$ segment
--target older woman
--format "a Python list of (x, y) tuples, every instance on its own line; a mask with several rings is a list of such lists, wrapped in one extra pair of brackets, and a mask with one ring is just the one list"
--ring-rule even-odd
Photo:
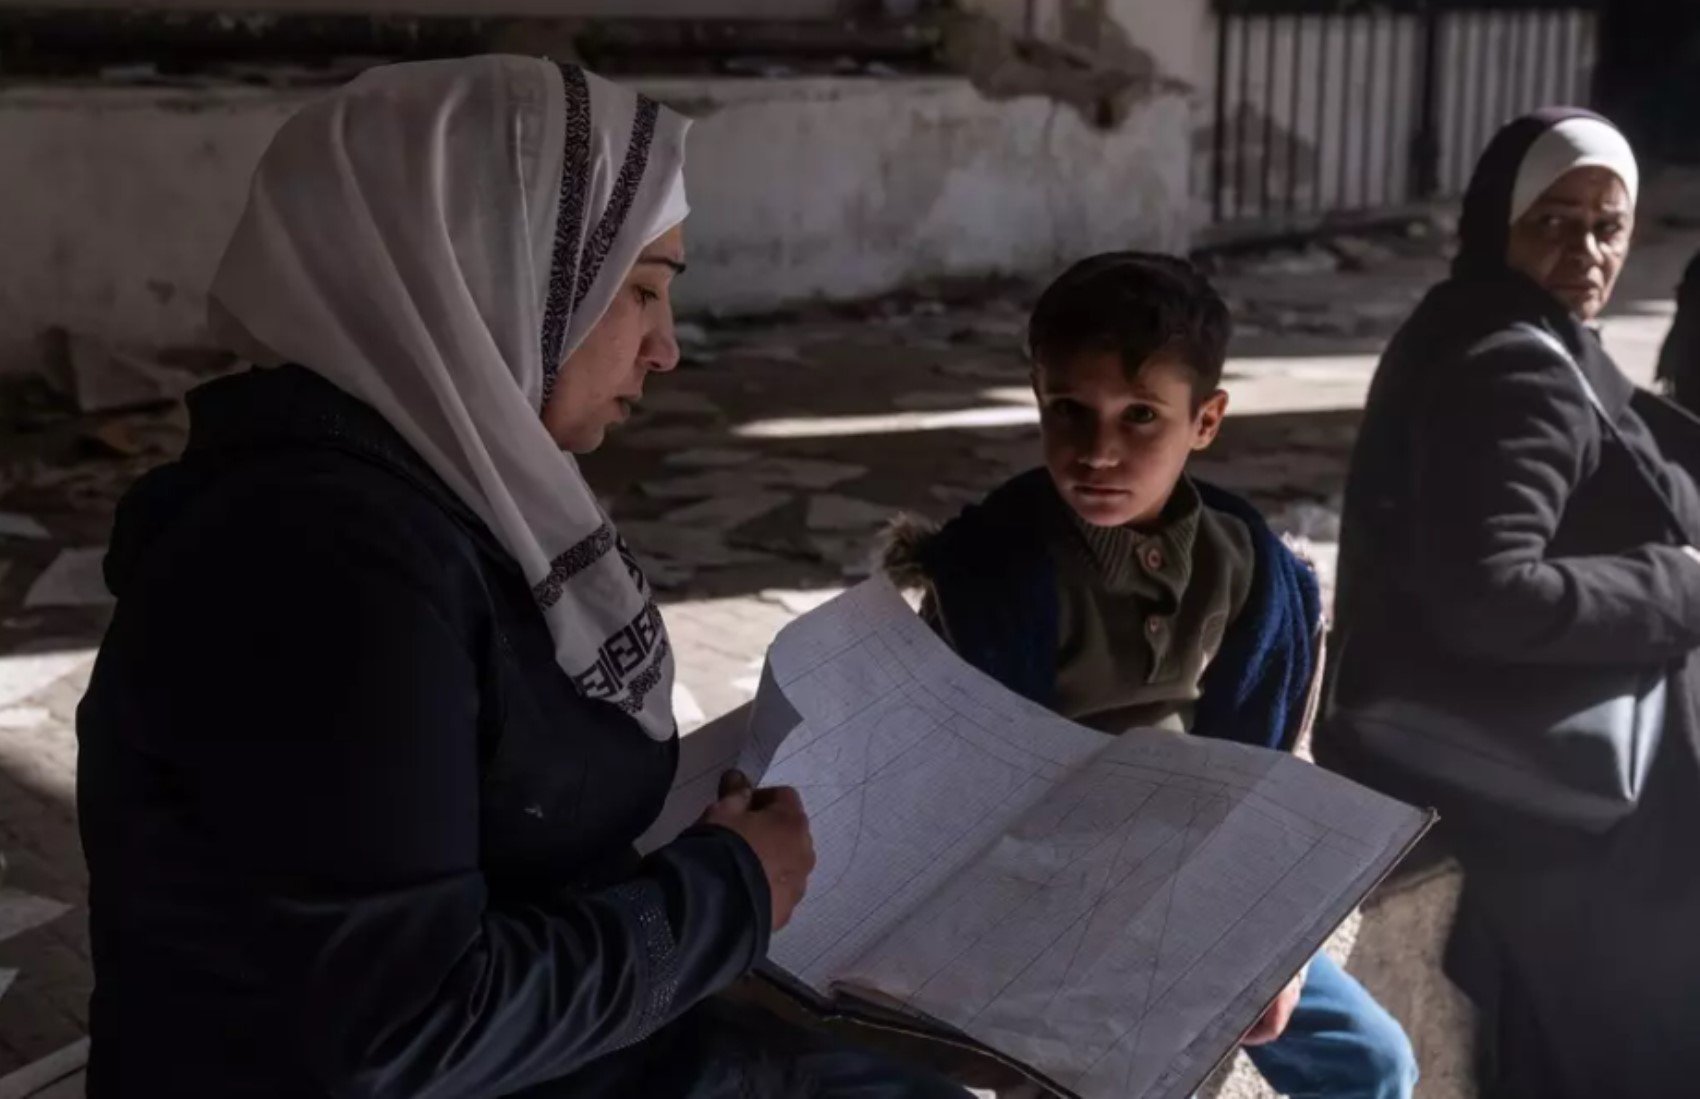
[(1453, 668), (1455, 684), (1422, 701), (1434, 711), (1537, 712), (1543, 690), (1620, 675), (1667, 677), (1662, 733), (1643, 786), (1610, 827), (1576, 827), (1519, 810), (1487, 788), (1439, 795), (1468, 883), (1448, 966), (1484, 1013), (1485, 1095), (1536, 1099), (1601, 1096), (1641, 1099), (1694, 1094), (1700, 1058), (1700, 714), (1700, 561), (1689, 544), (1700, 530), (1700, 491), (1683, 464), (1700, 439), (1692, 420), (1632, 386), (1608, 356), (1592, 323), (1607, 303), (1629, 251), (1639, 173), (1627, 143), (1605, 120), (1581, 110), (1546, 110), (1511, 123), (1490, 144), (1467, 191), (1455, 275), (1432, 291), (1392, 342), (1375, 377), (1348, 484), (1339, 590), (1339, 659), (1318, 750), (1348, 770), (1416, 798), (1440, 792), (1387, 769), (1387, 757), (1368, 750), (1353, 717), (1381, 692), (1397, 691), (1422, 669)]
[(90, 1096), (371, 1096), (962, 1096), (955, 1086), (704, 1000), (748, 972), (801, 897), (814, 857), (797, 795), (729, 783), (704, 824), (640, 863), (631, 844), (656, 815), (674, 774), (673, 654), (649, 589), (570, 456), (594, 448), (678, 359), (667, 295), (684, 262), (683, 119), (574, 67), (495, 57), (378, 69), (288, 121), (264, 157), (212, 290), (215, 329), (261, 368), (193, 394), (191, 441), (182, 460), (149, 476), (122, 505), (107, 568), (119, 605), (81, 715), (80, 810), (90, 871), (96, 972)]

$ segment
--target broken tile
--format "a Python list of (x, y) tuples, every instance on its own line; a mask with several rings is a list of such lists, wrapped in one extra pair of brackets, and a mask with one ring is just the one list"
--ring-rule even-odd
[(675, 679), (672, 695), (672, 706), (674, 717), (680, 732), (684, 733), (701, 725), (706, 721), (706, 716), (694, 694), (681, 680)]
[(701, 325), (693, 322), (677, 322), (674, 327), (675, 340), (683, 350), (692, 351), (699, 349), (710, 342), (709, 332)]
[(620, 432), (617, 437), (620, 445), (644, 450), (659, 450), (670, 451), (698, 447), (715, 442), (724, 436), (723, 430), (691, 426), (642, 424), (632, 430)]
[(647, 570), (651, 558), (660, 558), (693, 568), (713, 568), (762, 563), (770, 559), (765, 554), (732, 547), (726, 543), (723, 533), (658, 521), (629, 521), (622, 525), (622, 533)]
[(115, 601), (105, 585), (102, 569), (105, 553), (104, 547), (65, 549), (34, 582), (25, 597), (24, 608), (29, 609), (44, 607), (92, 607), (112, 605)]
[(889, 506), (833, 494), (810, 497), (806, 518), (808, 530), (826, 532), (852, 532), (870, 534), (888, 523), (897, 510)]
[(866, 474), (867, 467), (843, 463), (805, 459), (767, 458), (731, 469), (711, 469), (701, 473), (673, 478), (655, 478), (644, 481), (640, 488), (645, 495), (658, 499), (691, 499), (743, 493), (759, 488), (780, 488), (806, 490), (823, 490)]
[(11, 654), (0, 656), (0, 707), (8, 707), (25, 700), (92, 662), (95, 654), (89, 650), (72, 649), (68, 651), (27, 654)]
[(742, 469), (736, 471), (718, 469), (674, 478), (657, 477), (644, 480), (637, 487), (642, 494), (653, 499), (666, 500), (690, 500), (748, 491), (754, 484)]
[(761, 679), (766, 665), (765, 657), (757, 657), (746, 664), (744, 670), (746, 674), (731, 681), (729, 685), (735, 690), (750, 698), (754, 697), (759, 691)]
[(758, 465), (741, 469), (740, 473), (757, 480), (764, 485), (815, 490), (824, 490), (865, 475), (869, 470), (864, 466), (832, 461), (809, 459), (771, 458), (762, 460)]
[(706, 469), (713, 468), (728, 468), (746, 464), (757, 459), (759, 455), (752, 451), (727, 448), (705, 448), (690, 449), (669, 455), (662, 460), (664, 465)]
[(18, 706), (0, 709), (0, 729), (25, 730), (35, 728), (51, 720), (51, 712), (43, 708), (32, 706)]
[(696, 574), (695, 570), (679, 563), (656, 558), (643, 559), (640, 553), (640, 562), (645, 576), (653, 588), (660, 590), (676, 590), (688, 584)]
[(39, 521), (28, 515), (8, 512), (0, 512), (0, 537), (37, 540), (44, 540), (50, 538), (50, 533)]
[(56, 901), (11, 888), (0, 888), (0, 943), (58, 918), (70, 910), (70, 906)]
[(0, 1078), (0, 1097), (11, 1099), (81, 1099), (86, 1089), (83, 1071), (88, 1063), (90, 1038), (84, 1037)]
[(819, 559), (838, 568), (842, 576), (851, 579), (864, 579), (873, 573), (875, 548), (871, 539), (863, 537), (815, 534), (808, 538), (808, 545)]
[(668, 513), (661, 518), (660, 522), (721, 532), (726, 532), (770, 513), (790, 502), (795, 497), (788, 493), (756, 491), (733, 495), (716, 496)]
[(767, 589), (760, 592), (758, 597), (764, 601), (778, 605), (792, 615), (798, 616), (812, 612), (843, 593), (843, 588), (824, 588), (811, 590)]
[(947, 376), (967, 380), (1012, 382), (1026, 377), (1026, 368), (1017, 360), (994, 360), (975, 357), (965, 358), (953, 358), (937, 364), (936, 371)]
[(775, 362), (800, 364), (804, 362), (804, 356), (801, 350), (794, 345), (779, 343), (748, 344), (742, 349), (752, 357)]
[(988, 490), (969, 486), (953, 484), (935, 484), (929, 488), (929, 495), (939, 502), (958, 508), (962, 508), (979, 502), (986, 497)]
[(686, 415), (719, 416), (722, 412), (721, 407), (701, 394), (684, 390), (663, 388), (646, 395), (639, 406), (644, 415)]

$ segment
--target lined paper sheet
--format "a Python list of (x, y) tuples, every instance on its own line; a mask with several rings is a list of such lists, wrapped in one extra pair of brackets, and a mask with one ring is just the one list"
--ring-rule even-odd
[(1007, 692), (956, 658), (885, 580), (872, 580), (783, 629), (771, 649), (758, 714), (769, 696), (782, 696), (793, 727), (782, 734), (786, 719), (761, 721), (748, 753), (752, 763), (772, 757), (764, 783), (798, 787), (811, 820), (818, 860), (806, 897), (789, 926), (774, 938), (769, 957), (802, 980), (824, 991), (829, 978), (975, 857), (1068, 775), (1107, 744), (1104, 735), (1072, 725)]
[(877, 990), (1022, 1060), (1084, 1096), (1180, 1099), (1190, 1094), (1332, 930), (1426, 827), (1428, 816), (1286, 755), (1154, 730), (1127, 733), (1013, 826), (985, 857), (964, 868), (888, 936), (837, 974), (849, 984)]

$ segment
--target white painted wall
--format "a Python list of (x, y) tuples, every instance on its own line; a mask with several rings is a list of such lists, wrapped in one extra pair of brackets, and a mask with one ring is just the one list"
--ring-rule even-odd
[[(692, 271), (679, 288), (682, 307), (757, 310), (804, 298), (868, 296), (932, 276), (1049, 271), (1084, 252), (1113, 247), (1185, 247), (1189, 104), (1176, 94), (1149, 101), (1113, 134), (1093, 131), (1073, 109), (1037, 98), (990, 103), (962, 80), (825, 80), (653, 80), (642, 87), (701, 116), (689, 148)], [(227, 89), (189, 91), (87, 87), (11, 88), (0, 93), (0, 190), (8, 205), (0, 235), (0, 369), (31, 365), (42, 329), (55, 324), (122, 342), (169, 345), (201, 338), (205, 289), (245, 197), (247, 178), (273, 131), (304, 98), (296, 93)]]

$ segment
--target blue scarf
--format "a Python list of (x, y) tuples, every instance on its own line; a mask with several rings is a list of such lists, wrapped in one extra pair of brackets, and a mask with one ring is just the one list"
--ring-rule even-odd
[[(1041, 508), (1055, 505), (1043, 497), (1054, 491), (1044, 470), (1035, 470), (1014, 479), (946, 525), (920, 552), (920, 565), (931, 579), (936, 605), (956, 649), (965, 660), (1016, 693), (1049, 708), (1055, 698), (1059, 609), (1055, 566), (1039, 533)], [(1303, 720), (1318, 659), (1319, 590), (1313, 572), (1288, 549), (1251, 504), (1222, 489), (1197, 482), (1204, 506), (1237, 517), (1252, 532), (1255, 576), (1245, 606), (1229, 626), (1221, 648), (1204, 675), (1191, 731), (1195, 734), (1277, 749), (1291, 748)]]

